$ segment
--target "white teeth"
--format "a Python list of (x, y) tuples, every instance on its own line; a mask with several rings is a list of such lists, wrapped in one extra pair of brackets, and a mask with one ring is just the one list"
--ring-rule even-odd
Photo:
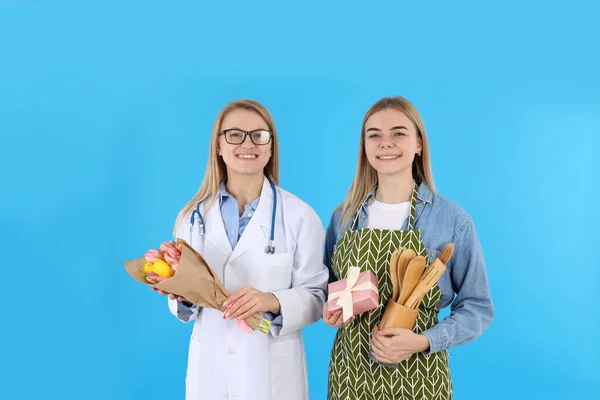
[(237, 155), (238, 158), (247, 159), (254, 159), (258, 157), (255, 155), (243, 154)]
[(390, 160), (399, 158), (399, 156), (380, 156), (377, 158), (384, 160)]

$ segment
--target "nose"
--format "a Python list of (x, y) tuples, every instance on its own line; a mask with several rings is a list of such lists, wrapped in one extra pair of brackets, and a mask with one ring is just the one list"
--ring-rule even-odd
[(242, 143), (239, 145), (243, 148), (252, 148), (254, 147), (254, 143), (251, 140), (250, 135), (245, 135), (245, 136)]
[(381, 141), (380, 143), (380, 147), (383, 148), (390, 148), (394, 146), (394, 143), (392, 139), (386, 136), (384, 136)]

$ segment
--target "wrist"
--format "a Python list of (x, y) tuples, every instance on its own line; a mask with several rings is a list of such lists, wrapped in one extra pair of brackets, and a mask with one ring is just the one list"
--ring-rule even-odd
[(429, 340), (426, 335), (422, 334), (418, 334), (417, 337), (417, 348), (418, 352), (424, 352), (429, 350), (430, 349), (430, 345)]
[(280, 304), (278, 298), (272, 293), (266, 293), (268, 298), (268, 309), (267, 311), (275, 315), (279, 315), (280, 311)]

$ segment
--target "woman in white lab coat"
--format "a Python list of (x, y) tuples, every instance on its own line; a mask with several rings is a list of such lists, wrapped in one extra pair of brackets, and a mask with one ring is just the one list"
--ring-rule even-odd
[[(189, 348), (186, 382), (186, 400), (223, 399), (308, 399), (306, 360), (301, 328), (320, 320), (329, 273), (322, 261), (322, 251), (325, 236), (322, 223), (312, 208), (295, 196), (278, 187), (278, 153), (276, 129), (268, 111), (256, 101), (243, 100), (230, 103), (217, 116), (211, 138), (208, 165), (204, 180), (198, 192), (181, 211), (176, 221), (175, 235), (188, 241), (204, 257), (231, 295), (224, 306), (234, 303), (226, 312), (193, 306), (182, 298), (169, 295), (169, 309), (182, 322), (194, 322)], [(258, 311), (272, 321), (268, 334), (257, 331), (250, 334), (240, 330), (235, 318), (244, 318)], [(276, 198), (274, 230), (274, 254), (268, 254), (266, 250), (271, 235), (274, 194)], [(197, 216), (191, 232), (190, 216), (201, 200), (200, 210), (204, 225)]]

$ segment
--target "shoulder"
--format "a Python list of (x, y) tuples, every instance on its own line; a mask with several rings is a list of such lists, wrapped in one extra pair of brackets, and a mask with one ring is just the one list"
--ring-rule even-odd
[(342, 229), (341, 225), (342, 223), (341, 218), (342, 220), (342, 209), (341, 205), (335, 208), (332, 213), (330, 219), (328, 227), (333, 230), (337, 232), (341, 231)]
[(440, 225), (442, 225), (452, 230), (453, 234), (453, 237), (459, 236), (467, 227), (473, 223), (471, 216), (456, 202), (437, 193), (432, 193), (431, 198), (431, 205), (430, 218)]
[(327, 239), (327, 243), (334, 246), (342, 235), (345, 230), (342, 226), (342, 209), (340, 204), (332, 212), (327, 226), (326, 235)]
[(323, 229), (323, 225), (317, 213), (311, 206), (296, 195), (278, 186), (277, 187), (277, 191), (279, 195), (279, 199), (282, 204), (282, 208), (285, 209), (285, 219), (289, 218), (298, 223), (303, 222), (307, 222), (310, 224), (318, 224)]

